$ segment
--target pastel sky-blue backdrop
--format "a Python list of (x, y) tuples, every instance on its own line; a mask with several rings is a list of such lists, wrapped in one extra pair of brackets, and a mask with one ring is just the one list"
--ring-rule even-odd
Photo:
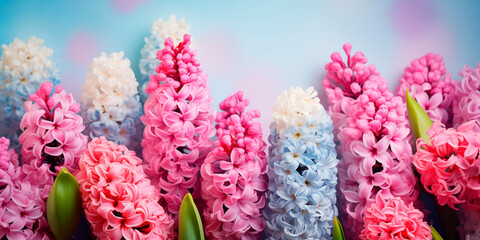
[(465, 64), (475, 66), (480, 60), (480, 1), (391, 0), (387, 1), (177, 1), (133, 0), (76, 1), (2, 0), (0, 4), (0, 44), (8, 44), (16, 37), (26, 41), (32, 35), (45, 39), (45, 45), (55, 50), (53, 56), (61, 71), (62, 85), (79, 100), (87, 71), (93, 57), (99, 56), (101, 52), (124, 51), (138, 77), (138, 63), (142, 46), (153, 22), (160, 17), (165, 19), (174, 14), (179, 18), (185, 18), (190, 25), (202, 66), (209, 77), (209, 85), (216, 105), (227, 96), (241, 89), (251, 101), (251, 108), (260, 109), (262, 116), (261, 120), (264, 130), (268, 129), (273, 104), (280, 93), (292, 86), (315, 86), (321, 96), (322, 104), (327, 105), (320, 82), (326, 74), (324, 67), (333, 51), (342, 51), (342, 45), (347, 42), (353, 43), (353, 51), (361, 50), (389, 82), (390, 90), (395, 89), (405, 67), (415, 58), (431, 52), (443, 55), (447, 69), (457, 81), (458, 73)]

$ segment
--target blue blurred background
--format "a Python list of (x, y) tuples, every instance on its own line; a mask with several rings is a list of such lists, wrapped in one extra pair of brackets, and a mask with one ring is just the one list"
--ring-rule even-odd
[(251, 108), (259, 109), (262, 114), (261, 121), (266, 134), (271, 117), (271, 109), (279, 94), (291, 86), (315, 86), (321, 95), (322, 104), (327, 105), (321, 83), (325, 75), (324, 65), (330, 60), (330, 54), (335, 51), (343, 52), (342, 47), (345, 42), (353, 43), (353, 51), (361, 50), (389, 82), (390, 90), (395, 89), (405, 67), (415, 58), (429, 52), (443, 55), (446, 66), (454, 79), (458, 79), (458, 73), (465, 64), (475, 66), (480, 60), (480, 1), (392, 0), (388, 1), (196, 1), (113, 0), (97, 1), (92, 0), (74, 1), (2, 0), (0, 7), (0, 44), (9, 44), (16, 36), (26, 42), (31, 35), (45, 39), (45, 45), (54, 50), (54, 59), (61, 70), (62, 84), (79, 102), (86, 74), (93, 57), (99, 56), (101, 52), (124, 51), (139, 79), (138, 63), (141, 49), (154, 21), (160, 17), (167, 19), (172, 14), (185, 19), (191, 26), (191, 30), (202, 66), (209, 77), (209, 85), (216, 105), (227, 96), (241, 89), (251, 101)]

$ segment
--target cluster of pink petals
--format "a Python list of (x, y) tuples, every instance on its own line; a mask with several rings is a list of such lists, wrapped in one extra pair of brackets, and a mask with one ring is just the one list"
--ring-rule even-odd
[(86, 217), (92, 227), (94, 235), (99, 239), (173, 239), (173, 222), (169, 216), (158, 203), (159, 199), (158, 193), (146, 177), (141, 166), (141, 159), (135, 156), (135, 152), (129, 150), (124, 146), (108, 141), (102, 136), (91, 141), (81, 157), (79, 164), (80, 169), (76, 177), (79, 183)]
[[(364, 83), (361, 94), (352, 106), (347, 119), (347, 126), (341, 130), (339, 136), (341, 143), (343, 158), (339, 167), (340, 189), (343, 194), (343, 209), (351, 218), (361, 223), (364, 211), (380, 196), (387, 200), (398, 196), (407, 203), (417, 200), (418, 192), (415, 187), (416, 181), (411, 165), (412, 157), (412, 150), (409, 144), (409, 130), (404, 114), (404, 109), (402, 101), (399, 97), (394, 97), (393, 93), (389, 91), (386, 82), (370, 80)], [(351, 228), (355, 231), (359, 229)]]
[(67, 94), (59, 84), (54, 90), (51, 82), (44, 82), (41, 86), (34, 94), (30, 95), (30, 101), (25, 102), (25, 108), (26, 112), (21, 121), (21, 129), (24, 131), (19, 138), (19, 142), (23, 145), (21, 150), (23, 163), (32, 165), (33, 167), (40, 168), (45, 162), (50, 167), (50, 171), (55, 174), (64, 166), (71, 172), (75, 172), (78, 168), (78, 161), (81, 153), (86, 146), (88, 137), (82, 134), (83, 129), (84, 131), (83, 119), (77, 114), (80, 108), (80, 104), (76, 103), (71, 93)]
[(415, 59), (411, 62), (411, 66), (405, 68), (404, 76), (400, 80), (400, 84), (397, 89), (396, 95), (401, 97), (405, 103), (406, 90), (409, 90), (410, 95), (414, 98), (433, 120), (438, 120), (450, 127), (452, 120), (452, 105), (454, 98), (456, 83), (456, 81), (452, 80), (450, 74), (445, 75), (447, 72), (443, 61), (442, 56), (429, 53), (419, 58)]
[(480, 149), (480, 126), (474, 121), (467, 122), (459, 126), (456, 130), (452, 128), (447, 129), (437, 120), (432, 127), (427, 132), (430, 136), (430, 144), (428, 144), (421, 138), (417, 140), (417, 151), (413, 158), (413, 162), (417, 170), (421, 175), (421, 181), (426, 190), (437, 197), (438, 203), (442, 206), (446, 204), (451, 208), (456, 209), (455, 204), (464, 204), (465, 208), (476, 209), (480, 209), (480, 161), (479, 157)]
[(453, 120), (453, 126), (457, 126), (465, 122), (472, 120), (476, 120), (480, 125), (480, 63), (472, 70), (467, 64), (459, 74), (463, 78), (456, 88), (455, 93), (455, 99), (453, 105), (453, 111), (454, 115)]
[(323, 86), (326, 92), (328, 99), (330, 105), (328, 109), (328, 113), (331, 117), (335, 128), (334, 133), (338, 134), (339, 130), (345, 126), (348, 113), (354, 101), (361, 95), (363, 85), (367, 80), (376, 79), (383, 80), (373, 64), (369, 65), (366, 65), (367, 59), (362, 52), (356, 52), (352, 57), (351, 54), (352, 45), (347, 42), (343, 47), (343, 48), (347, 56), (347, 63), (344, 63), (340, 53), (336, 52), (332, 53), (331, 56), (332, 61), (324, 66), (327, 71), (326, 79), (323, 80)]
[(161, 61), (156, 69), (157, 75), (152, 75), (145, 91), (150, 95), (144, 106), (145, 114), (141, 121), (146, 125), (142, 142), (145, 172), (160, 192), (161, 204), (169, 213), (176, 217), (178, 213), (182, 200), (186, 193), (191, 192), (195, 200), (200, 197), (200, 188), (199, 173), (200, 167), (213, 144), (209, 138), (214, 134), (213, 125), (214, 115), (210, 105), (213, 101), (209, 94), (206, 74), (202, 72), (199, 62), (196, 57), (196, 52), (190, 49), (190, 35), (185, 34), (184, 41), (175, 47), (171, 38), (165, 40), (165, 47), (157, 53), (157, 58)]
[(53, 180), (47, 174), (48, 169), (45, 164), (38, 169), (34, 169), (29, 165), (19, 166), (18, 156), (13, 149), (8, 150), (9, 140), (1, 136), (0, 141), (0, 239), (49, 239), (52, 237), (46, 220), (45, 213), (46, 208), (45, 204)]
[(256, 110), (245, 112), (245, 108), (249, 103), (248, 99), (243, 99), (243, 92), (239, 92), (228, 97), (220, 104), (220, 108), (223, 112), (218, 113), (216, 119), (217, 123), (216, 127), (218, 140), (214, 141), (216, 148), (208, 155), (201, 169), (202, 183), (202, 195), (207, 204), (204, 214), (207, 236), (211, 239), (259, 239), (265, 226), (265, 221), (262, 216), (262, 210), (265, 205), (265, 193), (267, 189), (267, 178), (266, 171), (267, 166), (265, 150), (266, 144), (262, 139), (261, 123), (252, 120), (260, 117), (260, 112)]
[(407, 204), (399, 198), (392, 198), (387, 201), (378, 194), (375, 202), (364, 212), (364, 228), (359, 237), (364, 240), (379, 239), (399, 239), (397, 240), (408, 239), (423, 240), (432, 239), (431, 231), (429, 225), (423, 221), (423, 213), (413, 207), (413, 203)]

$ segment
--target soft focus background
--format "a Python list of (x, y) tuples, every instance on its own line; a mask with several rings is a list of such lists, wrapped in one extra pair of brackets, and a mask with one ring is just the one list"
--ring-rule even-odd
[(54, 50), (53, 57), (61, 71), (61, 84), (79, 101), (86, 74), (93, 57), (99, 56), (101, 52), (124, 51), (138, 77), (138, 65), (141, 48), (153, 22), (160, 17), (167, 19), (172, 14), (185, 19), (191, 26), (191, 30), (203, 69), (209, 76), (209, 84), (216, 109), (221, 100), (238, 90), (243, 90), (251, 102), (251, 107), (261, 110), (264, 133), (268, 133), (272, 107), (280, 93), (292, 86), (308, 87), (313, 85), (320, 92), (322, 104), (327, 105), (321, 83), (325, 75), (324, 65), (330, 60), (330, 54), (336, 50), (343, 54), (342, 45), (347, 42), (353, 43), (353, 51), (361, 50), (389, 82), (390, 90), (395, 89), (405, 67), (415, 58), (431, 52), (443, 55), (446, 66), (453, 78), (458, 80), (458, 73), (465, 64), (475, 66), (480, 60), (480, 1), (444, 1), (422, 0), (366, 1), (174, 1), (134, 0), (76, 1), (2, 0), (0, 4), (0, 44), (9, 44), (16, 36), (26, 42), (32, 34), (45, 40), (45, 45)]

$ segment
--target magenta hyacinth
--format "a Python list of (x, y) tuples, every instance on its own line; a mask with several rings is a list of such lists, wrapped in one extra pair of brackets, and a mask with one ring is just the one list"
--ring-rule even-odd
[(78, 161), (81, 153), (86, 146), (88, 137), (82, 134), (83, 129), (84, 131), (83, 119), (77, 114), (80, 108), (80, 104), (76, 103), (71, 93), (67, 94), (59, 84), (54, 88), (52, 83), (44, 82), (41, 86), (34, 94), (30, 95), (30, 101), (25, 102), (25, 106), (26, 112), (21, 121), (21, 128), (24, 132), (20, 136), (19, 140), (22, 145), (21, 149), (23, 164), (27, 164), (31, 165), (35, 168), (40, 168), (43, 164), (47, 164), (51, 172), (56, 175), (63, 165), (73, 174), (78, 168)]
[(396, 91), (396, 95), (401, 97), (405, 103), (406, 92), (408, 88), (410, 94), (420, 105), (427, 113), (432, 120), (438, 120), (450, 127), (452, 120), (452, 105), (454, 98), (456, 83), (447, 72), (441, 55), (436, 55), (432, 53), (429, 53), (424, 56), (415, 59), (411, 62), (411, 66), (405, 68), (404, 76), (400, 80), (400, 84)]
[(377, 79), (381, 81), (384, 80), (373, 64), (369, 65), (366, 65), (367, 59), (362, 52), (356, 52), (352, 57), (351, 52), (352, 47), (350, 43), (346, 43), (343, 48), (347, 56), (347, 63), (344, 62), (340, 53), (336, 52), (332, 53), (331, 56), (332, 61), (324, 66), (327, 71), (327, 75), (323, 82), (323, 86), (327, 94), (328, 100), (330, 105), (328, 109), (328, 113), (331, 117), (335, 128), (334, 133), (336, 136), (339, 132), (339, 129), (346, 126), (346, 121), (349, 110), (355, 100), (361, 95), (363, 84), (368, 80)]
[(476, 120), (480, 125), (480, 63), (472, 70), (467, 64), (459, 74), (463, 78), (456, 88), (455, 93), (455, 97), (453, 105), (453, 126), (457, 127), (465, 122), (472, 120)]
[(135, 156), (135, 152), (129, 150), (124, 146), (108, 141), (102, 136), (91, 141), (81, 157), (79, 164), (80, 170), (76, 176), (78, 180), (86, 217), (91, 224), (94, 235), (100, 239), (173, 239), (173, 221), (158, 203), (159, 195), (155, 188), (146, 177), (140, 164), (142, 160)]
[(200, 167), (208, 153), (212, 148), (212, 143), (210, 139), (214, 133), (213, 127), (214, 113), (211, 107), (212, 102), (207, 85), (207, 75), (203, 73), (199, 62), (196, 57), (196, 52), (190, 49), (190, 35), (186, 34), (180, 44), (175, 48), (172, 38), (167, 38), (164, 43), (165, 47), (156, 54), (160, 62), (156, 69), (157, 75), (152, 75), (145, 91), (150, 95), (144, 106), (145, 114), (141, 120), (145, 124), (144, 137), (142, 142), (145, 172), (159, 191), (161, 205), (176, 218), (183, 198), (186, 193), (191, 192), (195, 200), (200, 198), (200, 188), (199, 173)]
[(201, 169), (202, 183), (202, 195), (207, 204), (204, 214), (207, 236), (211, 239), (260, 239), (260, 235), (265, 226), (265, 221), (262, 216), (262, 210), (265, 205), (265, 193), (267, 189), (267, 165), (265, 149), (267, 144), (262, 140), (261, 124), (253, 119), (260, 117), (260, 113), (257, 109), (244, 112), (249, 103), (248, 99), (243, 99), (243, 93), (240, 91), (220, 102), (220, 108), (223, 112), (218, 113), (216, 117), (217, 140), (214, 142), (216, 147), (213, 151), (209, 153)]
[(45, 204), (52, 182), (51, 178), (48, 177), (48, 167), (43, 165), (37, 169), (33, 169), (30, 165), (19, 166), (18, 156), (13, 149), (8, 150), (10, 141), (2, 136), (0, 139), (0, 239), (50, 239), (53, 237), (50, 233), (45, 213), (46, 208)]
[(456, 204), (464, 204), (465, 208), (480, 210), (480, 161), (479, 157), (480, 151), (480, 126), (474, 121), (470, 121), (461, 125), (456, 129), (451, 128), (447, 129), (437, 120), (427, 132), (430, 137), (429, 145), (422, 139), (417, 140), (417, 151), (413, 158), (413, 162), (417, 170), (421, 175), (421, 181), (425, 187), (426, 191), (436, 196), (439, 204), (443, 206), (447, 204), (450, 208), (457, 209)]
[(424, 214), (413, 206), (413, 203), (407, 204), (400, 198), (392, 198), (387, 201), (378, 194), (375, 202), (365, 211), (363, 219), (364, 221), (364, 228), (359, 236), (361, 240), (384, 239), (402, 239), (406, 240), (410, 239), (415, 240), (428, 240), (432, 239), (431, 231), (429, 225), (423, 220)]

